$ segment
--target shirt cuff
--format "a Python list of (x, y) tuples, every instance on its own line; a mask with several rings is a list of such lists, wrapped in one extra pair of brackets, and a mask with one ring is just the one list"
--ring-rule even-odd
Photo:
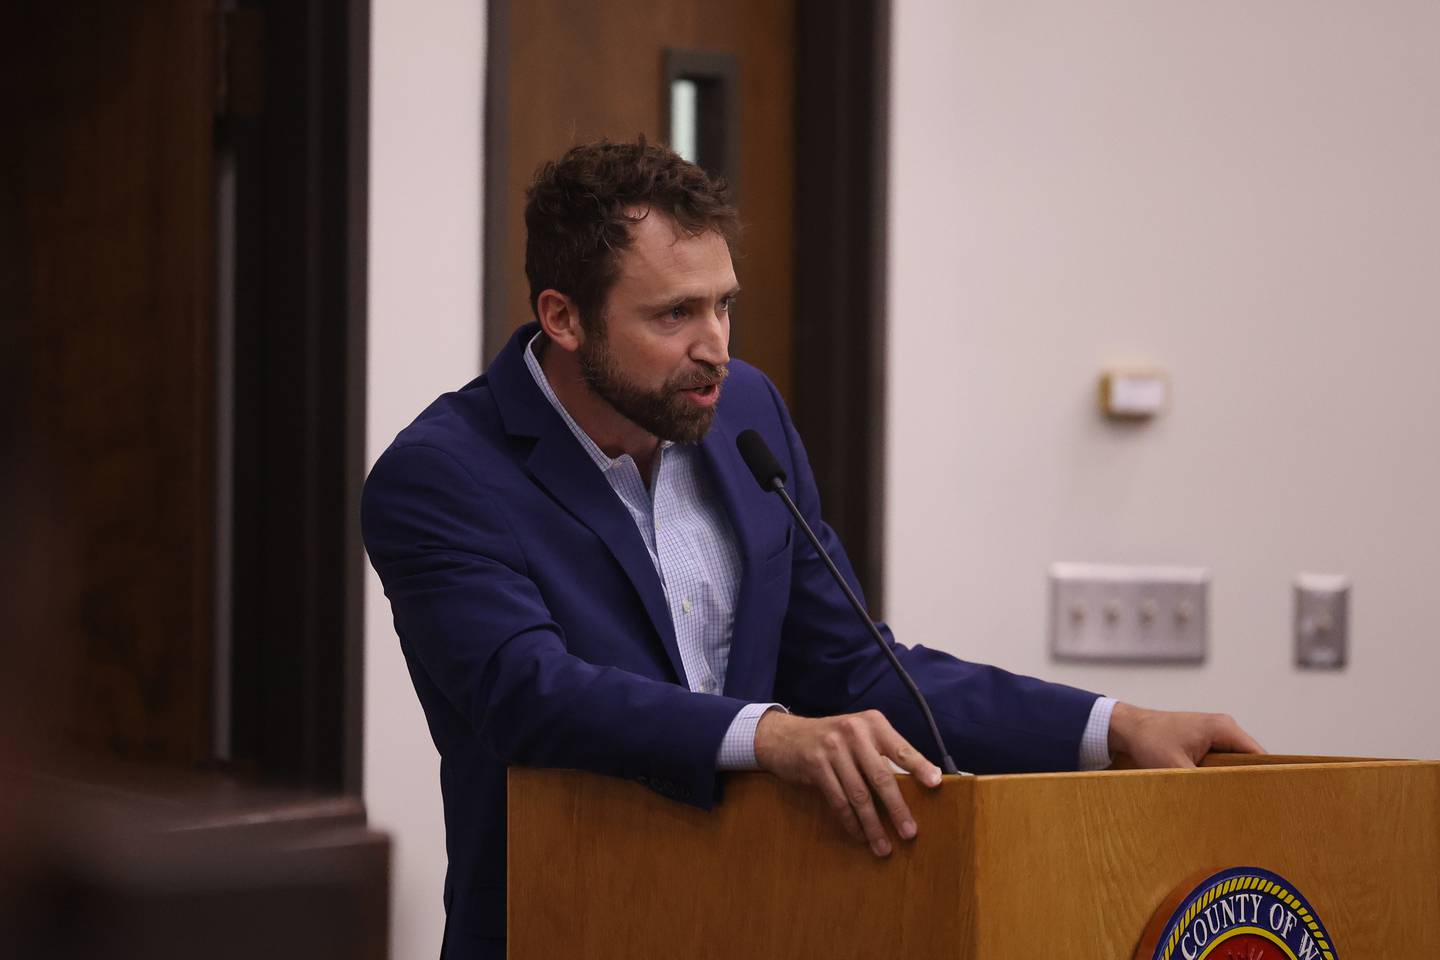
[(1109, 732), (1111, 715), (1117, 702), (1114, 698), (1101, 696), (1094, 703), (1081, 739), (1078, 768), (1082, 771), (1090, 771), (1103, 769), (1111, 765), (1112, 759), (1109, 747)]
[(771, 709), (786, 710), (780, 703), (752, 703), (746, 705), (737, 713), (722, 740), (717, 759), (717, 770), (728, 771), (759, 770), (759, 766), (756, 760), (754, 742), (756, 729), (761, 716)]

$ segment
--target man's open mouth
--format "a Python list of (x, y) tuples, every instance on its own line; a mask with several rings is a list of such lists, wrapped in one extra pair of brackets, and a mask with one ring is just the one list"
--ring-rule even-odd
[(713, 403), (718, 398), (719, 388), (719, 383), (708, 383), (702, 385), (686, 388), (682, 388), (681, 393), (687, 396), (694, 402), (706, 405)]

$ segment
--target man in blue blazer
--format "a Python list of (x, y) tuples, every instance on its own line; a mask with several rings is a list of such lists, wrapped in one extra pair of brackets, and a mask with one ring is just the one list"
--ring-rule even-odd
[[(393, 607), (396, 629), (441, 759), (448, 856), (446, 957), (503, 956), (505, 896), (505, 772), (508, 764), (574, 768), (634, 779), (673, 799), (707, 808), (719, 798), (718, 770), (759, 768), (821, 790), (844, 828), (882, 857), (893, 849), (885, 821), (907, 843), (918, 830), (895, 785), (891, 763), (935, 787), (941, 780), (922, 717), (811, 548), (798, 540), (780, 503), (757, 486), (737, 453), (735, 436), (757, 429), (785, 468), (796, 501), (858, 593), (844, 549), (825, 522), (804, 449), (778, 392), (760, 371), (728, 355), (729, 309), (739, 291), (729, 251), (737, 220), (719, 184), (663, 147), (642, 142), (584, 144), (542, 169), (527, 198), (527, 265), (536, 322), (520, 329), (482, 377), (436, 401), (396, 438), (368, 478), (363, 503), (364, 541)], [(1227, 716), (1152, 712), (927, 649), (893, 645), (929, 700), (950, 750), (962, 768), (976, 772), (1058, 770), (1106, 765), (1113, 750), (1148, 765), (1192, 764), (1210, 748), (1259, 749)]]

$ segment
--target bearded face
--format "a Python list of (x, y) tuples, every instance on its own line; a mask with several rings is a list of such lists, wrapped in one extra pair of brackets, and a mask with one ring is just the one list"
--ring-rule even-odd
[(657, 387), (649, 388), (628, 376), (611, 351), (603, 321), (585, 337), (577, 352), (581, 373), (588, 386), (622, 415), (656, 437), (678, 443), (698, 443), (708, 431), (713, 421), (721, 384), (728, 374), (726, 367), (692, 360), (692, 369), (671, 377)]

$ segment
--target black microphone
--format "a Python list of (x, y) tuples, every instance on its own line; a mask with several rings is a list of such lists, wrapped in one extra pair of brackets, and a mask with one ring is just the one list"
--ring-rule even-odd
[(960, 774), (949, 754), (929, 706), (920, 690), (884, 639), (878, 628), (801, 513), (785, 487), (786, 474), (759, 433), (748, 428), (737, 437), (737, 449), (762, 489), (777, 493), (861, 619), (920, 708), (941, 757), (941, 768), (945, 774)]

